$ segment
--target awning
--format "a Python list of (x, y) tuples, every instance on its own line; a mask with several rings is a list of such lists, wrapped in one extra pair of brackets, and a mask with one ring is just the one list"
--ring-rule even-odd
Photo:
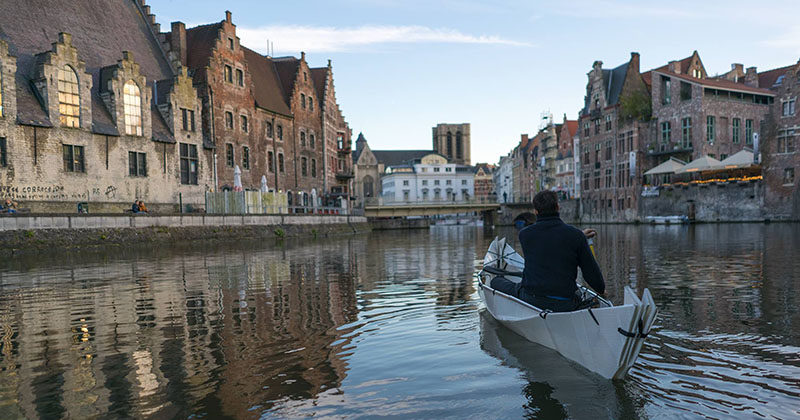
[(743, 149), (738, 152), (723, 160), (720, 164), (722, 168), (727, 169), (746, 168), (752, 166), (754, 163), (754, 154), (751, 150), (747, 149)]
[(645, 172), (644, 175), (672, 174), (684, 167), (686, 163), (673, 157), (657, 166)]
[(674, 172), (677, 173), (686, 173), (704, 171), (709, 170), (720, 169), (721, 162), (718, 160), (706, 155), (694, 160), (688, 164), (679, 169)]

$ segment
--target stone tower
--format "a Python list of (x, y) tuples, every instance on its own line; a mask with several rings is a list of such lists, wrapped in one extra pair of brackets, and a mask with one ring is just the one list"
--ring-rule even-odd
[(470, 123), (454, 124), (450, 124), (442, 123), (432, 128), (433, 136), (433, 150), (438, 153), (446, 157), (450, 162), (463, 165), (471, 165)]

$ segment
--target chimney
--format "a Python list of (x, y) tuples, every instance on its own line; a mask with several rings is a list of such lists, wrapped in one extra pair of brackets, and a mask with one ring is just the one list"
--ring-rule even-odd
[(228, 23), (232, 23), (232, 18), (231, 20), (232, 15), (231, 12), (226, 10), (225, 12), (226, 18), (226, 22)]
[(638, 52), (631, 52), (630, 66), (633, 71), (634, 69), (635, 73), (633, 74), (638, 74), (640, 73), (639, 68), (640, 70), (640, 56)]
[(529, 139), (528, 134), (522, 134), (521, 137), (521, 143), (527, 143), (528, 139)]
[(756, 67), (747, 67), (745, 75), (745, 85), (752, 87), (759, 87), (757, 69)]
[(668, 62), (668, 67), (670, 72), (678, 74), (681, 74), (682, 70), (680, 61), (673, 61), (675, 60)]
[(305, 60), (305, 52), (303, 51), (301, 51), (301, 60)]
[(171, 22), (171, 30), (170, 45), (171, 49), (179, 59), (183, 66), (187, 66), (187, 38), (185, 24), (179, 21)]

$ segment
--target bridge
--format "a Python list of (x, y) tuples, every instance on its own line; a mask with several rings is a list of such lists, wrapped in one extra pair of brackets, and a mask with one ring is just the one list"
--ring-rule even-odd
[(364, 215), (368, 217), (396, 217), (419, 216), (429, 216), (477, 212), (494, 212), (500, 208), (500, 204), (491, 202), (473, 201), (452, 202), (448, 201), (435, 201), (431, 202), (410, 202), (374, 203), (366, 202), (364, 209)]

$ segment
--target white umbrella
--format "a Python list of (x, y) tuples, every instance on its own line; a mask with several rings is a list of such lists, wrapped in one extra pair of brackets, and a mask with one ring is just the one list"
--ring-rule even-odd
[(720, 165), (726, 169), (742, 168), (746, 168), (752, 166), (754, 161), (754, 155), (752, 151), (747, 149), (742, 149), (742, 150), (723, 160)]
[(233, 187), (234, 191), (242, 191), (243, 187), (242, 188), (241, 174), (241, 170), (238, 165), (236, 165), (234, 171), (234, 185)]
[(317, 207), (317, 194), (315, 188), (312, 188), (311, 193), (312, 207), (315, 208)]
[(684, 173), (704, 171), (711, 170), (720, 169), (720, 161), (706, 155), (694, 160), (681, 168), (675, 171), (677, 174)]
[(264, 193), (268, 192), (268, 190), (267, 179), (265, 175), (262, 175), (261, 181), (261, 185), (260, 189), (262, 193)]
[(675, 158), (671, 158), (666, 161), (644, 173), (644, 175), (670, 174), (674, 173), (686, 165), (686, 163)]

